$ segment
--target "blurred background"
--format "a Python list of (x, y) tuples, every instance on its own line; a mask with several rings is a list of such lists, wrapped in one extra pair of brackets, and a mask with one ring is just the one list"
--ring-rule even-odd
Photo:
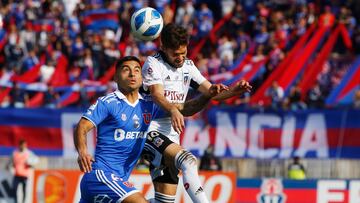
[[(166, 0), (65, 0), (61, 1), (41, 0), (1, 0), (0, 5), (0, 175), (0, 202), (13, 201), (11, 170), (7, 167), (11, 156), (21, 140), (25, 140), (28, 148), (40, 159), (33, 166), (35, 170), (28, 187), (27, 202), (76, 202), (76, 187), (66, 193), (65, 186), (75, 179), (74, 186), (80, 175), (76, 161), (77, 156), (72, 141), (73, 129), (82, 114), (98, 97), (115, 90), (116, 86), (112, 80), (115, 60), (121, 56), (134, 55), (145, 61), (147, 56), (155, 54), (159, 47), (159, 41), (139, 41), (130, 34), (130, 17), (135, 10), (150, 6), (162, 13), (165, 23), (174, 22), (187, 28), (191, 38), (187, 53), (204, 76), (213, 83), (222, 83), (230, 86), (240, 79), (246, 79), (253, 85), (253, 91), (240, 97), (235, 97), (222, 102), (212, 102), (204, 111), (186, 120), (186, 129), (182, 136), (182, 145), (199, 157), (199, 168), (204, 171), (205, 183), (215, 174), (222, 174), (232, 180), (229, 199), (220, 199), (224, 190), (208, 187), (213, 202), (360, 202), (360, 161), (360, 25), (360, 0), (180, 0), (176, 1)], [(94, 132), (88, 136), (89, 149), (93, 151), (96, 141)], [(137, 171), (147, 171), (146, 162), (141, 161)], [(196, 92), (191, 90), (189, 97), (196, 96)], [(64, 188), (53, 189), (60, 185)], [(140, 176), (135, 176), (136, 183)], [(72, 193), (70, 201), (68, 193)]]

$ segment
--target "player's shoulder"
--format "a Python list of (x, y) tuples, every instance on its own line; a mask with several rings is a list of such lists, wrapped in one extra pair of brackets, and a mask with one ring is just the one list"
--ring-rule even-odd
[(161, 54), (158, 52), (153, 55), (151, 56), (148, 56), (146, 61), (149, 63), (162, 63), (163, 61)]
[(110, 92), (112, 93), (108, 93), (107, 95), (100, 97), (99, 97), (98, 101), (108, 104), (115, 102), (117, 102), (119, 100), (115, 92)]
[(196, 67), (194, 62), (193, 61), (193, 60), (186, 58), (184, 62), (184, 65), (194, 67)]
[(149, 103), (153, 102), (152, 95), (151, 97), (150, 91), (149, 89), (143, 86), (142, 85), (139, 89), (139, 94), (141, 95), (142, 99), (145, 103)]

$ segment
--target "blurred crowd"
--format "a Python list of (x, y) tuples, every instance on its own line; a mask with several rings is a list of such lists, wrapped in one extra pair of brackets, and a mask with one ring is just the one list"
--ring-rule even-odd
[[(266, 63), (263, 70), (252, 82), (255, 91), (284, 58), (299, 37), (303, 35), (308, 27), (315, 21), (324, 26), (330, 26), (341, 21), (346, 26), (352, 41), (354, 50), (348, 51), (339, 39), (318, 77), (317, 82), (307, 93), (305, 98), (301, 97), (301, 90), (296, 84), (292, 85), (290, 92), (285, 98), (283, 89), (275, 80), (266, 93), (272, 100), (271, 107), (296, 110), (310, 108), (323, 108), (325, 99), (333, 88), (337, 85), (348, 69), (355, 56), (360, 53), (360, 28), (358, 24), (360, 17), (360, 2), (353, 0), (342, 1), (338, 0), (293, 0), (289, 1), (279, 0), (180, 0), (176, 1), (164, 0), (80, 0), (76, 1), (66, 0), (59, 1), (43, 0), (2, 0), (0, 4), (0, 95), (10, 86), (12, 91), (0, 98), (1, 107), (26, 107), (28, 102), (38, 90), (29, 89), (28, 84), (23, 84), (12, 81), (13, 76), (25, 74), (38, 65), (41, 65), (36, 79), (32, 83), (43, 84), (40, 89), (45, 92), (44, 105), (51, 108), (62, 107), (57, 101), (64, 92), (52, 83), (54, 73), (59, 69), (59, 57), (66, 61), (65, 65), (67, 85), (78, 85), (80, 90), (88, 84), (95, 84), (104, 77), (117, 58), (128, 55), (135, 55), (144, 61), (148, 55), (152, 55), (157, 51), (159, 44), (158, 40), (145, 42), (135, 39), (130, 33), (130, 17), (135, 10), (148, 6), (154, 7), (162, 13), (165, 23), (174, 22), (187, 28), (191, 36), (189, 54), (203, 74), (208, 77), (231, 70), (239, 58), (250, 49), (255, 49), (251, 61), (260, 61), (271, 53), (271, 57)], [(114, 23), (107, 26), (89, 24), (87, 16), (93, 11), (105, 13)], [(192, 52), (202, 38), (208, 37), (216, 23), (226, 21), (212, 38), (206, 42), (200, 51), (195, 56)], [(90, 104), (95, 96), (80, 91), (80, 99), (70, 105), (79, 106)], [(247, 107), (251, 94), (224, 103), (228, 105), (241, 105)], [(354, 96), (353, 106), (360, 109), (360, 90)], [(114, 85), (106, 85), (106, 89), (98, 94), (113, 90)], [(116, 18), (111, 17), (115, 13)]]

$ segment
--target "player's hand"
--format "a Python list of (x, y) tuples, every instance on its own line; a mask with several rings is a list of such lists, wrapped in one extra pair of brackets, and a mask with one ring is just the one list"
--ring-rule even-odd
[(82, 172), (84, 172), (89, 173), (92, 169), (91, 165), (93, 164), (91, 163), (95, 161), (91, 155), (87, 153), (79, 153), (77, 161), (78, 161), (79, 167)]
[(171, 113), (171, 123), (175, 131), (180, 135), (183, 130), (185, 126), (184, 119), (183, 115), (180, 112), (177, 107), (173, 106), (175, 107), (171, 110), (170, 115)]
[(231, 90), (234, 94), (235, 95), (240, 95), (246, 92), (251, 92), (252, 87), (249, 83), (249, 82), (245, 80), (242, 80), (238, 82), (232, 87), (231, 86)]
[(209, 89), (209, 93), (210, 97), (214, 97), (215, 96), (221, 92), (229, 89), (226, 85), (222, 84), (212, 84), (210, 88)]

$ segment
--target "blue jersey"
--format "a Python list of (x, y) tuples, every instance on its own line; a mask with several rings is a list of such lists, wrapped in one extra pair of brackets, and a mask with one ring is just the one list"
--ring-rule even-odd
[(146, 132), (150, 123), (151, 119), (157, 111), (158, 108), (152, 101), (143, 99), (139, 93), (139, 100), (133, 104), (129, 103), (124, 95), (118, 90), (103, 97), (99, 98), (95, 104), (91, 106), (83, 116), (85, 118), (92, 122), (97, 128), (97, 142), (95, 152), (95, 161), (92, 165), (94, 170), (102, 170), (116, 173), (122, 179), (127, 180), (141, 153), (146, 139)]

